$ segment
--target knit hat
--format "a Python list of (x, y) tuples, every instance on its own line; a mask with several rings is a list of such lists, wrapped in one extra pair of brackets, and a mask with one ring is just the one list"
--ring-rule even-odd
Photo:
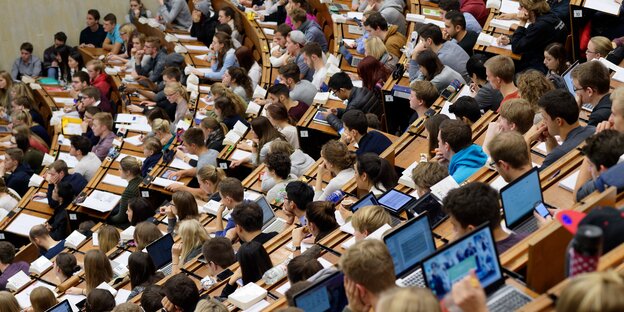
[(181, 54), (175, 53), (171, 53), (166, 56), (165, 61), (165, 67), (181, 67), (184, 63), (184, 58)]
[(291, 41), (292, 41), (301, 45), (305, 45), (306, 43), (306, 39), (304, 33), (298, 30), (294, 30), (290, 32), (288, 36), (290, 37)]
[(211, 4), (207, 1), (204, 0), (194, 5), (195, 9), (201, 11), (204, 16), (210, 17), (211, 13)]

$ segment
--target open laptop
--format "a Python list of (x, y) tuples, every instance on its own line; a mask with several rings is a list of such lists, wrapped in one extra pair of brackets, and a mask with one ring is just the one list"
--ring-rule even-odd
[(401, 287), (416, 286), (425, 287), (422, 271), (420, 265), (422, 260), (428, 256), (434, 253), (436, 248), (426, 211), (418, 216), (408, 221), (383, 237), (383, 241), (387, 246), (394, 263), (395, 273), (397, 279), (396, 284)]
[(432, 229), (434, 229), (449, 217), (442, 208), (442, 204), (438, 201), (432, 193), (427, 193), (420, 198), (409, 211), (412, 215), (419, 215), (425, 212), (428, 212), (429, 220)]
[(148, 245), (146, 249), (152, 260), (156, 268), (160, 271), (166, 276), (172, 274), (172, 257), (171, 252), (174, 241), (173, 237), (171, 233), (167, 233), (157, 240)]
[(422, 266), (427, 287), (440, 299), (450, 292), (453, 284), (470, 274), (470, 270), (474, 270), (486, 292), (488, 310), (492, 312), (503, 311), (514, 311), (529, 302), (531, 298), (513, 286), (506, 285), (492, 233), (487, 223), (470, 233), (446, 246), (423, 261)]
[(500, 193), (506, 227), (511, 230), (523, 233), (532, 233), (538, 229), (538, 225), (537, 220), (533, 214), (534, 209), (537, 204), (543, 203), (543, 199), (538, 169), (534, 167), (526, 173), (501, 189)]
[(345, 291), (344, 284), (344, 274), (340, 271), (335, 271), (328, 276), (318, 281), (304, 289), (294, 295), (293, 299), (295, 306), (307, 312), (341, 312), (347, 306), (348, 302)]
[[(561, 76), (563, 79), (567, 89), (573, 96), (576, 96), (576, 92), (574, 89), (573, 81), (572, 76), (572, 70), (577, 67), (578, 64), (579, 66), (579, 61), (577, 60), (565, 71), (564, 72)], [(581, 108), (589, 112), (592, 112), (593, 108), (592, 104), (587, 103), (583, 103)]]
[[(361, 208), (366, 206), (375, 205), (380, 205), (380, 204), (377, 199), (372, 192), (370, 192), (367, 194), (351, 206), (350, 210), (354, 213)], [(391, 224), (389, 224), (393, 227), (401, 223), (402, 220), (391, 213), (390, 214), (391, 220)], [(389, 210), (388, 207), (382, 206), (387, 210)]]
[(73, 311), (70, 304), (68, 299), (66, 299), (46, 310), (46, 312), (73, 312)]
[(277, 217), (271, 206), (268, 202), (264, 196), (260, 196), (255, 200), (261, 208), (263, 213), (263, 220), (262, 233), (266, 233), (275, 232), (280, 233), (286, 228), (287, 224), (285, 220)]

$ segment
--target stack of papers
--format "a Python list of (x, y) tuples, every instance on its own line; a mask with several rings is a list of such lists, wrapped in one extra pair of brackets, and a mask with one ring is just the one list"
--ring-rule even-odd
[(620, 7), (620, 4), (619, 4), (613, 0), (585, 0), (584, 7), (611, 14), (616, 15), (618, 15)]
[(415, 185), (412, 177), (412, 173), (413, 169), (417, 167), (417, 166), (420, 162), (421, 161), (417, 160), (404, 170), (403, 171), (401, 176), (399, 179), (399, 183), (400, 183), (413, 189), (416, 189), (416, 185)]
[(128, 181), (127, 181), (119, 176), (114, 175), (110, 174), (107, 173), (103, 179), (102, 178), (102, 183), (108, 184), (110, 185), (122, 187), (124, 188), (128, 186)]
[(231, 159), (237, 161), (248, 159), (250, 159), (252, 155), (252, 153), (251, 152), (239, 149), (235, 149), (231, 156)]
[(101, 212), (108, 212), (113, 210), (113, 209), (118, 203), (122, 196), (115, 194), (98, 190), (94, 190), (83, 202), (78, 205), (95, 210)]
[(515, 1), (506, 0), (502, 0), (501, 5), (499, 9), (501, 13), (518, 13), (519, 11), (519, 2)]
[(511, 44), (505, 45), (500, 45), (498, 42), (497, 38), (491, 35), (483, 33), (480, 33), (477, 39), (476, 45), (490, 46), (511, 50), (512, 48)]

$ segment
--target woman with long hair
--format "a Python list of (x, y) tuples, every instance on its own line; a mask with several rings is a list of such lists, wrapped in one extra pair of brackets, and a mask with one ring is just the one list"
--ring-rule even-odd
[(72, 78), (76, 72), (82, 71), (85, 67), (85, 65), (82, 56), (78, 50), (74, 49), (70, 52), (68, 59), (69, 74)]
[(126, 180), (128, 184), (122, 193), (118, 211), (115, 215), (111, 215), (108, 219), (109, 223), (125, 228), (129, 226), (127, 213), (128, 201), (132, 198), (140, 197), (139, 186), (143, 178), (141, 175), (142, 162), (132, 156), (125, 156), (120, 162), (120, 174), (122, 179)]
[(221, 297), (226, 297), (237, 289), (237, 280), (242, 279), (244, 285), (256, 282), (260, 280), (265, 272), (272, 268), (273, 264), (267, 252), (261, 243), (255, 241), (251, 241), (241, 245), (236, 255), (240, 268), (231, 277), (221, 293)]
[(98, 235), (99, 249), (106, 253), (113, 249), (119, 245), (120, 237), (120, 233), (117, 228), (111, 225), (104, 225), (97, 231)]
[(170, 82), (165, 86), (164, 91), (166, 97), (169, 102), (176, 105), (175, 119), (171, 125), (171, 132), (175, 132), (177, 123), (184, 119), (189, 112), (188, 106), (189, 96), (184, 86), (178, 82)]
[(396, 65), (398, 62), (398, 58), (394, 57), (388, 52), (384, 43), (380, 38), (375, 36), (372, 36), (365, 40), (365, 56), (372, 56), (385, 66), (388, 71), (392, 72), (396, 69)]
[(128, 266), (131, 289), (132, 289), (126, 301), (129, 301), (136, 296), (143, 292), (146, 287), (155, 283), (164, 277), (163, 273), (158, 272), (149, 254), (140, 251), (136, 251), (131, 254), (128, 259)]
[(432, 82), (438, 91), (441, 92), (451, 84), (455, 79), (461, 83), (465, 83), (464, 78), (457, 72), (450, 67), (442, 63), (436, 53), (430, 50), (426, 50), (418, 54), (416, 60), (420, 68), (420, 73), (418, 77), (410, 77), (410, 80), (424, 80)]
[(39, 286), (32, 290), (29, 297), (31, 305), (32, 312), (44, 312), (58, 303), (58, 302), (53, 292), (47, 287)]
[(197, 178), (201, 191), (206, 194), (205, 198), (208, 200), (220, 201), (221, 199), (219, 192), (219, 184), (227, 177), (225, 172), (222, 168), (217, 168), (211, 165), (207, 165), (197, 170)]
[(261, 78), (262, 72), (262, 68), (259, 64), (254, 58), (253, 53), (251, 49), (243, 45), (236, 50), (235, 54), (241, 68), (246, 70), (250, 79), (252, 83), (252, 87), (254, 88), (259, 85)]
[(155, 210), (148, 199), (140, 197), (129, 198), (128, 203), (127, 215), (129, 221), (132, 226), (135, 226), (139, 223), (145, 221), (152, 221), (155, 214)]
[(243, 163), (249, 163), (256, 166), (264, 162), (264, 160), (270, 149), (271, 143), (275, 140), (286, 140), (283, 134), (278, 131), (270, 122), (269, 119), (263, 116), (259, 116), (251, 121), (250, 125), (253, 143), (251, 147), (252, 155), (242, 160), (232, 161), (230, 167), (236, 167)]
[(283, 134), (286, 139), (294, 148), (298, 149), (299, 147), (298, 132), (295, 126), (291, 124), (290, 116), (288, 114), (287, 108), (283, 104), (279, 103), (274, 103), (265, 107), (267, 112), (267, 116), (272, 125), (279, 130), (279, 132)]
[(5, 179), (2, 177), (0, 177), (0, 208), (4, 209), (7, 213), (8, 212), (12, 211), (18, 204), (21, 198), (15, 191), (7, 187)]
[(292, 233), (293, 246), (300, 247), (307, 234), (314, 236), (313, 242), (317, 243), (333, 231), (337, 229), (339, 226), (336, 220), (334, 203), (327, 201), (316, 201), (308, 203), (305, 210), (306, 212), (306, 218), (308, 222), (306, 226), (294, 229)]
[(59, 281), (59, 284), (61, 284), (71, 277), (77, 272), (81, 271), (81, 267), (77, 265), (77, 261), (75, 256), (73, 254), (65, 252), (61, 252), (55, 257), (53, 269), (55, 275)]
[(66, 290), (66, 294), (81, 295), (87, 295), (103, 282), (108, 282), (113, 278), (113, 273), (110, 261), (104, 252), (99, 249), (92, 249), (86, 252), (84, 259), (85, 281), (86, 287), (85, 289), (76, 287), (72, 287)]
[(160, 208), (160, 213), (166, 215), (168, 219), (167, 233), (173, 233), (177, 223), (188, 219), (198, 219), (199, 215), (197, 203), (192, 193), (185, 191), (176, 191), (172, 197), (172, 204)]
[(570, 64), (569, 64), (564, 46), (560, 43), (551, 43), (545, 48), (544, 53), (544, 64), (547, 69), (547, 73), (546, 77), (558, 88), (566, 88), (565, 82), (563, 80), (562, 76), (565, 71), (569, 68)]
[(242, 98), (245, 102), (249, 102), (253, 94), (252, 82), (245, 69), (236, 66), (232, 66), (225, 71), (222, 81), (222, 83), (230, 88), (234, 93)]
[(364, 87), (372, 91), (376, 88), (381, 89), (381, 88), (390, 75), (392, 73), (378, 60), (372, 56), (365, 56), (360, 62), (357, 67), (357, 73), (361, 79)]
[(231, 38), (238, 41), (242, 43), (244, 29), (243, 29), (239, 14), (232, 8), (227, 6), (223, 6), (218, 13), (218, 20), (220, 24), (227, 24), (232, 30)]
[(366, 192), (373, 192), (374, 196), (379, 196), (398, 185), (398, 177), (394, 168), (386, 159), (380, 157), (376, 154), (372, 153), (365, 153), (358, 156), (355, 166), (355, 175), (357, 188)]
[(0, 108), (4, 108), (6, 112), (9, 108), (11, 96), (10, 95), (10, 90), (13, 84), (12, 78), (9, 72), (2, 70), (0, 73)]
[(138, 20), (142, 17), (147, 18), (151, 18), (152, 14), (150, 10), (146, 9), (144, 5), (141, 0), (130, 0), (129, 3), (129, 8), (128, 13), (125, 17), (126, 24), (127, 23), (133, 23)]
[(228, 131), (228, 127), (224, 123), (220, 122), (215, 118), (210, 116), (208, 116), (201, 120), (199, 127), (203, 132), (206, 139), (206, 148), (221, 151), (223, 148), (223, 141)]
[(136, 250), (143, 250), (145, 247), (158, 239), (163, 235), (159, 228), (153, 223), (148, 221), (144, 221), (137, 224), (135, 228), (135, 231), (133, 235), (133, 239), (136, 245)]
[(52, 199), (58, 202), (59, 204), (54, 210), (53, 214), (47, 222), (47, 226), (51, 237), (55, 240), (59, 241), (65, 239), (70, 234), (69, 219), (66, 208), (73, 202), (74, 196), (73, 189), (69, 182), (62, 181), (52, 190)]
[(181, 221), (178, 228), (178, 233), (180, 237), (180, 241), (172, 246), (172, 262), (173, 264), (172, 271), (174, 275), (180, 272), (180, 268), (186, 263), (201, 253), (203, 244), (209, 239), (208, 233), (207, 232), (199, 221), (195, 219), (186, 219), (188, 220)]
[[(37, 134), (33, 133), (27, 125), (23, 124), (24, 125), (15, 126), (12, 130), (13, 135), (21, 134), (29, 138), (29, 142), (30, 146), (44, 153), (48, 153), (49, 149), (49, 145), (40, 137)], [(5, 137), (10, 140), (9, 136)]]
[(207, 60), (211, 63), (210, 70), (206, 72), (195, 69), (192, 71), (195, 75), (209, 79), (219, 81), (221, 80), (226, 70), (231, 67), (239, 65), (235, 55), (235, 50), (233, 46), (231, 37), (227, 34), (223, 32), (217, 32), (214, 36), (211, 47), (214, 54)]
[(30, 113), (24, 110), (19, 110), (13, 112), (11, 116), (13, 126), (16, 127), (23, 125), (27, 126), (31, 132), (35, 134), (45, 142), (46, 146), (50, 146), (51, 142), (50, 136), (43, 126), (39, 124), (32, 121), (32, 117)]

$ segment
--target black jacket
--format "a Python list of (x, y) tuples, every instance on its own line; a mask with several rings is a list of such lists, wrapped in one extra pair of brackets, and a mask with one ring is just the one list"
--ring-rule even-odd
[(593, 109), (589, 117), (588, 125), (597, 126), (600, 122), (608, 120), (611, 114), (612, 103), (610, 98), (610, 94), (604, 95)]
[(207, 17), (202, 14), (201, 20), (197, 23), (194, 22), (190, 30), (191, 36), (195, 37), (205, 45), (210, 46), (212, 42), (215, 32), (216, 26), (219, 24), (218, 19), (218, 15), (214, 13), (211, 17)]
[(19, 164), (13, 172), (5, 178), (6, 183), (8, 187), (12, 189), (17, 192), (22, 198), (28, 190), (29, 186), (28, 187), (29, 181), (33, 173), (32, 169), (30, 168), (28, 164), (23, 163)]
[(372, 113), (378, 115), (381, 113), (381, 105), (379, 99), (375, 93), (365, 88), (353, 87), (350, 95), (347, 101), (347, 105), (346, 109), (338, 109), (338, 115), (328, 114), (327, 121), (334, 129), (338, 130), (342, 128), (342, 124), (341, 117), (347, 110), (356, 109), (363, 111), (365, 113)]
[(563, 22), (552, 12), (538, 16), (534, 22), (526, 28), (524, 27), (518, 27), (511, 38), (512, 52), (518, 54), (522, 54), (522, 58), (518, 64), (517, 72), (530, 68), (536, 69), (546, 73), (546, 69), (543, 63), (544, 59), (543, 52), (546, 46), (554, 42), (564, 43), (568, 33), (567, 28)]

